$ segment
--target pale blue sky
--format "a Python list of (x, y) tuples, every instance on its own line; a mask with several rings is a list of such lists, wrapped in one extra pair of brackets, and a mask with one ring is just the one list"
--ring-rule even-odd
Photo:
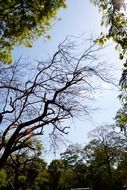
[[(45, 59), (48, 54), (52, 54), (57, 49), (57, 45), (64, 40), (67, 35), (73, 35), (78, 36), (85, 33), (87, 39), (91, 34), (95, 37), (99, 36), (101, 31), (100, 22), (100, 15), (97, 10), (93, 5), (89, 3), (89, 0), (67, 0), (68, 8), (59, 12), (59, 16), (62, 20), (55, 23), (49, 33), (52, 37), (52, 39), (46, 42), (42, 37), (35, 42), (33, 48), (30, 49), (26, 48), (17, 48), (14, 52), (14, 57), (22, 56), (24, 57), (28, 57), (31, 59), (37, 58), (41, 59)], [(103, 91), (101, 95), (97, 96), (96, 102), (94, 102), (95, 106), (100, 108), (100, 110), (95, 111), (92, 118), (88, 120), (88, 118), (82, 118), (79, 120), (74, 120), (71, 127), (70, 132), (67, 138), (74, 143), (83, 143), (87, 141), (87, 133), (95, 127), (104, 123), (112, 123), (116, 112), (120, 106), (120, 104), (117, 98), (118, 94), (118, 90), (114, 87), (109, 91), (107, 90)], [(109, 62), (117, 68), (114, 71), (117, 77), (120, 78), (120, 69), (118, 57), (118, 53), (114, 52), (112, 47), (110, 47), (105, 50), (104, 54), (104, 61)], [(46, 159), (50, 160), (49, 156), (52, 155), (47, 155)], [(110, 88), (107, 85), (106, 88)], [(63, 150), (64, 148), (60, 149)]]

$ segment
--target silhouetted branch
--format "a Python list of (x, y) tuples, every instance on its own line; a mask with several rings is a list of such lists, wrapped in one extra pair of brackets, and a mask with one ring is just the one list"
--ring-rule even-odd
[(1, 168), (11, 154), (16, 151), (27, 147), (27, 141), (34, 136), (43, 135), (45, 126), (49, 126), (54, 130), (50, 134), (54, 135), (55, 131), (67, 134), (66, 127), (60, 123), (66, 120), (75, 117), (81, 113), (88, 113), (89, 102), (93, 100), (92, 95), (99, 84), (97, 81), (102, 81), (111, 82), (107, 75), (107, 73), (102, 64), (97, 62), (97, 58), (95, 55), (100, 49), (93, 44), (81, 53), (76, 54), (76, 46), (72, 45), (67, 39), (63, 43), (59, 45), (58, 50), (48, 61), (34, 63), (34, 67), (22, 64), (20, 60), (9, 67), (1, 66), (0, 79), (0, 112), (3, 117), (1, 124), (3, 127), (0, 146), (1, 152), (0, 166)]

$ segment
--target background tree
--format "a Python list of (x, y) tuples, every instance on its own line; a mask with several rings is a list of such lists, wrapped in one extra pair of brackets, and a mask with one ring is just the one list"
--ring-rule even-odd
[[(17, 189), (24, 190), (38, 190), (42, 189), (47, 190), (55, 190), (53, 189), (62, 190), (67, 190), (73, 187), (77, 188), (86, 187), (92, 187), (93, 190), (106, 190), (108, 189), (119, 190), (127, 184), (127, 177), (126, 179), (127, 170), (126, 163), (127, 165), (126, 139), (124, 135), (116, 133), (111, 126), (105, 126), (96, 129), (90, 133), (92, 140), (86, 144), (84, 148), (78, 145), (72, 145), (68, 146), (66, 150), (61, 155), (62, 158), (56, 160), (52, 160), (48, 166), (41, 156), (40, 153), (40, 144), (38, 150), (38, 143), (34, 143), (37, 145), (36, 149), (31, 149), (27, 148), (13, 153), (5, 164), (3, 168), (0, 173), (0, 188), (3, 190), (9, 189), (12, 190)], [(75, 156), (77, 151), (77, 157)]]
[(47, 190), (49, 189), (49, 175), (47, 169), (47, 165), (45, 161), (41, 158), (38, 157), (38, 158), (32, 160), (32, 162), (28, 163), (27, 175), (25, 176), (27, 176), (26, 180), (24, 184), (25, 184), (25, 188), (21, 188), (24, 189), (28, 189), (32, 188), (34, 190), (38, 190), (42, 189)]
[(31, 47), (34, 40), (38, 38), (38, 37), (42, 35), (46, 37), (46, 33), (47, 31), (50, 27), (53, 21), (54, 20), (59, 9), (65, 7), (65, 1), (63, 0), (49, 0), (51, 1), (45, 0), (46, 1), (40, 0), (30, 0), (32, 1), (24, 0), (17, 0), (19, 1), (14, 0), (12, 1), (8, 0), (6, 1), (2, 0), (1, 2), (0, 0), (0, 61), (2, 61), (6, 63), (11, 63), (12, 61), (12, 57), (11, 53), (14, 47), (18, 45), (24, 45), (28, 47)]
[(72, 145), (74, 144), (70, 145), (69, 145), (65, 151), (66, 152), (64, 152), (60, 154), (62, 160), (64, 161), (65, 165), (65, 166), (69, 167), (73, 167), (73, 165), (75, 166), (77, 164), (82, 161), (82, 149), (81, 145), (77, 144)]
[(49, 179), (50, 183), (49, 184), (49, 189), (51, 190), (55, 189), (58, 190), (62, 189), (59, 187), (59, 183), (60, 177), (62, 174), (64, 170), (65, 166), (64, 167), (64, 162), (61, 160), (53, 160), (48, 167)]
[(121, 134), (121, 135), (116, 132), (115, 131), (112, 127), (113, 126), (104, 126), (106, 127), (101, 127), (96, 129), (89, 134), (92, 136), (92, 140), (89, 144), (85, 146), (84, 151), (84, 158), (86, 161), (89, 167), (89, 176), (92, 180), (93, 186), (97, 189), (111, 189), (111, 190), (116, 188), (115, 185), (116, 182), (115, 169), (118, 165), (120, 160), (121, 160), (121, 156), (126, 150), (127, 145), (126, 142), (125, 136)]
[(18, 152), (12, 154), (6, 163), (5, 168), (4, 166), (5, 173), (7, 177), (6, 181), (7, 181), (7, 188), (11, 190), (16, 189), (14, 190), (21, 189), (27, 189), (31, 188), (37, 190), (45, 186), (45, 190), (48, 184), (47, 182), (48, 180), (48, 175), (46, 169), (46, 162), (39, 156), (41, 156), (40, 152), (42, 151), (42, 147), (39, 141), (35, 139), (33, 139), (32, 143), (34, 148), (31, 149), (27, 147), (27, 148), (23, 150), (19, 150)]
[(76, 174), (74, 170), (75, 169), (70, 168), (66, 168), (66, 171), (65, 169), (63, 173), (62, 171), (62, 173), (59, 180), (59, 184), (60, 188), (59, 189), (64, 190), (71, 189), (69, 188), (76, 187), (76, 184), (78, 179), (76, 179)]
[(85, 187), (89, 186), (89, 184), (87, 178), (87, 167), (84, 161), (83, 160), (83, 149), (81, 145), (77, 144), (71, 144), (73, 145), (69, 145), (65, 151), (66, 152), (64, 152), (60, 154), (61, 158), (64, 162), (65, 166), (65, 169), (60, 178), (60, 189), (66, 190), (72, 187)]
[(127, 152), (124, 152), (121, 157), (121, 159), (118, 165), (116, 172), (117, 177), (118, 181), (118, 183), (122, 186), (127, 186)]

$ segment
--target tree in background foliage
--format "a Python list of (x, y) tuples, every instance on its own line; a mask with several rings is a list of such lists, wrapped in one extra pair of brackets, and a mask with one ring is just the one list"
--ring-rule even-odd
[(46, 37), (47, 36), (48, 37), (46, 34), (52, 24), (53, 20), (54, 20), (59, 9), (65, 7), (65, 1), (63, 0), (29, 0), (5, 0), (1, 0), (0, 3), (0, 61), (2, 61), (6, 63), (11, 63), (12, 61), (12, 57), (11, 53), (13, 49), (15, 46), (24, 45), (27, 47), (31, 47), (33, 43), (33, 41), (42, 35)]
[(87, 178), (87, 168), (85, 163), (83, 159), (83, 149), (81, 145), (77, 144), (71, 144), (73, 145), (69, 145), (65, 151), (66, 152), (64, 152), (60, 154), (61, 158), (64, 162), (65, 166), (65, 169), (60, 178), (60, 186), (62, 190), (70, 189), (72, 187), (85, 187), (89, 186), (89, 184)]
[[(70, 189), (72, 187), (78, 188), (81, 187), (91, 187), (95, 190), (121, 190), (122, 186), (126, 184), (126, 175), (125, 175), (127, 170), (124, 163), (126, 163), (125, 160), (126, 151), (127, 145), (127, 141), (124, 135), (121, 133), (116, 132), (113, 125), (106, 125), (95, 129), (89, 133), (89, 137), (92, 138), (90, 142), (86, 144), (84, 148), (78, 145), (69, 145), (65, 152), (61, 153), (61, 158), (65, 164), (65, 168), (61, 174), (59, 183), (62, 190)], [(124, 167), (121, 166), (124, 165)], [(122, 178), (123, 175), (123, 180)]]
[[(75, 55), (76, 45), (67, 38), (63, 43), (59, 45), (58, 50), (48, 61), (39, 62), (41, 61), (34, 62), (34, 66), (21, 63), (19, 59), (14, 65), (6, 67), (1, 64), (0, 67), (0, 114), (1, 127), (0, 142), (0, 149), (1, 153), (0, 164), (0, 168), (2, 168), (8, 158), (13, 152), (29, 147), (29, 140), (34, 136), (44, 135), (45, 125), (49, 130), (49, 135), (53, 142), (58, 137), (57, 133), (65, 134), (68, 133), (68, 126), (64, 126), (64, 121), (73, 117), (77, 117), (79, 113), (88, 114), (89, 112), (89, 104), (93, 98), (94, 93), (97, 85), (98, 86), (103, 79), (106, 83), (111, 81), (107, 76), (106, 68), (103, 68), (102, 64), (97, 61), (98, 46), (94, 45), (94, 44), (87, 48), (83, 49)], [(30, 72), (30, 75), (25, 75)], [(96, 78), (97, 83), (94, 82)]]
[(122, 186), (127, 186), (127, 152), (123, 152), (123, 155), (122, 153), (121, 158), (117, 168), (115, 176), (116, 175), (117, 176), (119, 184)]
[[(31, 189), (37, 190), (44, 187), (45, 185), (45, 189), (46, 189), (48, 182), (48, 176), (46, 168), (46, 163), (41, 157), (41, 152), (43, 151), (41, 143), (37, 140), (36, 139), (32, 139), (31, 145), (32, 143), (31, 149), (27, 147), (26, 149), (22, 150), (20, 150), (12, 154), (6, 163), (5, 167), (4, 165), (4, 169), (6, 176), (6, 184), (7, 182), (6, 188), (11, 190), (12, 189), (18, 190), (33, 188)], [(3, 179), (1, 176), (0, 179), (4, 180)]]
[[(56, 160), (52, 160), (48, 166), (43, 159), (40, 154), (41, 146), (38, 150), (38, 142), (35, 149), (31, 149), (27, 148), (12, 154), (1, 171), (0, 174), (0, 189), (3, 190), (9, 189), (10, 190), (25, 190), (42, 190), (40, 189), (47, 190), (67, 190), (71, 188), (92, 187), (93, 190), (121, 190), (123, 186), (127, 185), (127, 151), (126, 153), (127, 142), (125, 136), (122, 134), (116, 133), (111, 125), (102, 127), (96, 129), (90, 133), (91, 141), (86, 144), (84, 148), (78, 145), (72, 145), (68, 146), (66, 150), (61, 154), (61, 158)], [(75, 156), (77, 151), (77, 157)]]
[(66, 152), (64, 152), (60, 154), (61, 158), (64, 162), (66, 167), (73, 167), (73, 165), (75, 165), (82, 161), (82, 149), (81, 145), (77, 144), (71, 144), (73, 145), (69, 145), (65, 151)]
[(49, 179), (50, 183), (49, 184), (49, 190), (51, 190), (56, 189), (54, 190), (59, 190), (61, 189), (59, 185), (59, 181), (61, 176), (64, 171), (65, 167), (64, 163), (61, 159), (59, 160), (54, 160), (50, 163), (48, 167)]
[(74, 169), (70, 168), (65, 168), (67, 169), (63, 171), (60, 177), (59, 182), (59, 188), (60, 186), (59, 190), (65, 190), (73, 188), (71, 187), (76, 187), (76, 184), (78, 180), (76, 177), (76, 173), (75, 173)]
[(115, 185), (117, 180), (115, 174), (116, 169), (119, 164), (121, 157), (126, 150), (127, 144), (126, 139), (124, 135), (116, 132), (115, 131), (112, 127), (113, 126), (105, 126), (103, 127), (97, 128), (90, 133), (90, 135), (92, 139), (89, 144), (85, 146), (84, 151), (84, 159), (85, 159), (89, 169), (88, 170), (88, 175), (91, 180), (93, 186), (95, 186), (95, 189), (102, 190), (107, 189), (111, 190), (116, 189)]

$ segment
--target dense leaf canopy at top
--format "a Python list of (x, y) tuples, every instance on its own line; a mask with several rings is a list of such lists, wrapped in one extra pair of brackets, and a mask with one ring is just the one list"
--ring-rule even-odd
[(40, 35), (42, 35), (46, 36), (46, 32), (50, 27), (52, 22), (56, 15), (58, 10), (63, 7), (65, 7), (65, 1), (63, 0), (29, 0), (1, 0), (0, 3), (0, 61), (2, 61), (6, 63), (11, 63), (12, 61), (11, 51), (13, 50), (14, 46), (20, 45), (24, 45), (31, 48), (33, 40), (37, 39)]

